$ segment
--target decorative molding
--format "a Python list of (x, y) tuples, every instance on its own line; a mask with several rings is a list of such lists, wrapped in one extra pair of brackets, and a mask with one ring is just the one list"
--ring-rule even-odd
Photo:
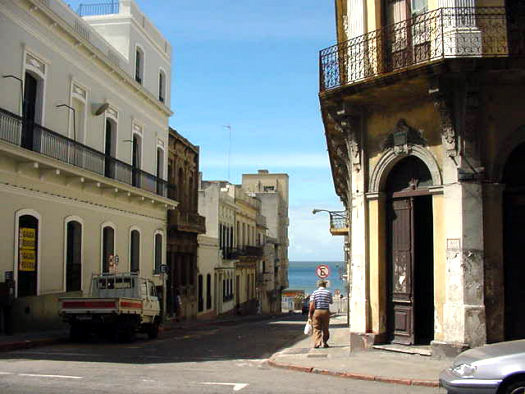
[(447, 156), (453, 158), (458, 155), (458, 142), (457, 133), (454, 125), (453, 112), (452, 107), (447, 98), (440, 92), (439, 88), (436, 88), (429, 91), (434, 101), (434, 105), (440, 116), (441, 124), (442, 143)]
[(403, 154), (406, 155), (410, 153), (414, 145), (427, 146), (427, 141), (423, 136), (421, 131), (413, 128), (408, 125), (405, 119), (400, 119), (397, 123), (394, 129), (391, 130), (383, 143), (382, 150), (385, 151), (389, 149), (393, 150), (394, 154), (399, 155)]
[(369, 187), (369, 193), (375, 193), (382, 192), (386, 184), (386, 180), (391, 169), (400, 161), (404, 158), (410, 156), (414, 156), (422, 160), (428, 168), (432, 178), (433, 186), (437, 186), (442, 185), (442, 176), (436, 159), (428, 149), (419, 145), (413, 145), (410, 150), (410, 154), (400, 154), (395, 152), (393, 148), (388, 148), (381, 157), (371, 173)]

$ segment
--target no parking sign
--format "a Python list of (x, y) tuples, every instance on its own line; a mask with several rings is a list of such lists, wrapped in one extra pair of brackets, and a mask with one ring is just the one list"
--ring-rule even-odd
[(323, 264), (317, 266), (316, 271), (317, 276), (321, 279), (326, 279), (330, 274), (330, 269), (328, 265)]

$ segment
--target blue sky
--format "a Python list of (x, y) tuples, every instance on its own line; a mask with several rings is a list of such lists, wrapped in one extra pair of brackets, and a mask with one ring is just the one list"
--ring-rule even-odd
[[(342, 237), (332, 237), (329, 232), (328, 214), (311, 215), (313, 207), (341, 211), (342, 205), (335, 193), (332, 181), (318, 101), (318, 51), (333, 44), (335, 40), (335, 28), (333, 0), (136, 0), (139, 6), (170, 42), (173, 48), (171, 108), (174, 112), (169, 124), (201, 149), (200, 166), (205, 180), (227, 179), (233, 183), (241, 183), (241, 174), (254, 172), (263, 168), (273, 172), (284, 172), (290, 175), (290, 239), (289, 260), (342, 260)], [(230, 166), (228, 171), (229, 134), (224, 125), (232, 125)], [(80, 2), (91, 3), (100, 1), (67, 1), (75, 10)]]

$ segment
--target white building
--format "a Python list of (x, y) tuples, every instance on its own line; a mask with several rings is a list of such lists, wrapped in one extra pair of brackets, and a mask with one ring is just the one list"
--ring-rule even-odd
[(82, 18), (60, 0), (0, 1), (0, 76), (0, 195), (0, 215), (3, 219), (0, 229), (0, 283), (12, 277), (15, 282), (15, 299), (12, 310), (14, 329), (51, 326), (57, 324), (56, 301), (58, 296), (88, 292), (91, 274), (115, 269), (119, 271), (139, 271), (142, 276), (153, 278), (161, 286), (159, 271), (165, 260), (166, 226), (167, 210), (176, 206), (176, 202), (167, 198), (166, 168), (170, 96), (171, 46), (131, 0), (123, 0), (106, 5), (81, 6)]
[[(236, 207), (234, 198), (229, 192), (234, 186), (226, 182), (218, 182), (202, 181), (199, 193), (199, 214), (206, 218), (206, 235), (199, 235), (198, 269), (199, 275), (203, 275), (203, 280), (213, 273), (209, 284), (213, 290), (210, 290), (206, 278), (206, 283), (198, 294), (210, 294), (212, 298), (211, 302), (216, 315), (232, 313), (234, 309), (234, 294), (235, 263), (239, 261), (233, 247), (234, 243), (234, 232), (236, 216)], [(216, 241), (216, 255), (210, 252), (212, 238)], [(206, 309), (201, 313), (207, 313)]]

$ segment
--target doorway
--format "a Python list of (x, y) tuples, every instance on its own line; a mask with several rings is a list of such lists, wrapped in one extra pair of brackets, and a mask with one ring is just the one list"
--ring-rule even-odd
[(387, 254), (388, 258), (387, 271), (387, 329), (389, 340), (393, 343), (408, 345), (421, 344), (429, 344), (434, 335), (434, 303), (433, 220), (432, 197), (428, 189), (432, 184), (431, 174), (423, 162), (418, 158), (410, 156), (400, 161), (392, 170), (387, 180)]
[(19, 237), (18, 244), (17, 293), (18, 297), (34, 296), (37, 295), (38, 255), (39, 241), (38, 237), (39, 229), (39, 222), (37, 218), (31, 215), (24, 215), (19, 217), (18, 235)]
[(505, 340), (521, 339), (525, 337), (525, 317), (523, 313), (525, 306), (525, 286), (523, 286), (523, 278), (525, 274), (525, 264), (523, 264), (523, 246), (525, 242), (525, 234), (523, 230), (525, 226), (525, 159), (525, 143), (521, 143), (510, 155), (504, 168), (503, 181), (505, 188), (503, 201), (504, 205), (503, 210), (504, 229), (503, 233), (504, 239), (504, 280), (505, 316), (504, 320), (505, 334)]
[(28, 149), (33, 150), (34, 146), (34, 131), (36, 118), (38, 85), (38, 80), (33, 75), (28, 72), (25, 73), (23, 106), (23, 130), (21, 142), (21, 147)]

